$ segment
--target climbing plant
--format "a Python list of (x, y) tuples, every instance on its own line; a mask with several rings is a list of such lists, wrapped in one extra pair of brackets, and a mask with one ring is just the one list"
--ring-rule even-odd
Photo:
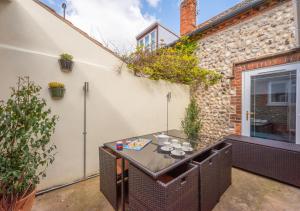
[(173, 45), (169, 46), (165, 46), (164, 44), (161, 44), (162, 47), (154, 51), (145, 50), (142, 46), (138, 47), (135, 51), (125, 58), (127, 63), (128, 68), (132, 70), (135, 75), (142, 75), (154, 80), (160, 80), (158, 79), (166, 80), (172, 82), (180, 83), (190, 85), (200, 83), (204, 84), (206, 86), (212, 85), (221, 79), (222, 75), (215, 71), (206, 69), (200, 67), (199, 63), (199, 59), (196, 54), (197, 44), (195, 41), (191, 41), (188, 37), (183, 37)]

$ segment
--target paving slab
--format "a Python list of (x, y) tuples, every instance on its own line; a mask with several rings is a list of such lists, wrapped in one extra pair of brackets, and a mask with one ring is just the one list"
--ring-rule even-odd
[[(300, 189), (266, 178), (259, 176), (237, 169), (232, 169), (233, 177), (231, 186), (225, 193), (213, 211), (296, 211), (300, 211)], [(32, 211), (95, 211), (113, 211), (113, 209), (103, 195), (99, 190), (99, 176), (82, 182), (38, 196)]]
[(104, 196), (99, 189), (99, 177), (94, 177), (96, 178), (89, 179), (83, 182), (78, 183), (64, 188), (52, 191), (44, 194), (37, 197), (32, 211), (114, 211), (114, 210)]
[(220, 201), (215, 208), (214, 211), (281, 211), (300, 211), (300, 189), (295, 187), (284, 184), (267, 178), (260, 176), (236, 169), (233, 169), (232, 174), (232, 184), (229, 188), (223, 195)]

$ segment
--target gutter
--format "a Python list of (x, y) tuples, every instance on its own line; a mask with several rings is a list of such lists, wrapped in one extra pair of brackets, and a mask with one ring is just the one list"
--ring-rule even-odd
[[(238, 15), (256, 7), (260, 6), (269, 0), (256, 0), (252, 2), (226, 15), (196, 30), (187, 35), (187, 36), (191, 37), (203, 32), (211, 28), (215, 27), (220, 24)], [(298, 2), (300, 1), (298, 0), (293, 0)]]
[[(244, 6), (214, 21), (188, 34), (189, 37), (192, 37), (209, 29), (215, 27), (220, 24), (230, 19), (235, 17), (235, 16), (245, 12), (249, 10), (262, 5), (269, 0), (256, 0), (251, 3)], [(295, 31), (296, 43), (296, 47), (300, 47), (300, 0), (293, 0), (294, 13), (295, 21)], [(282, 2), (285, 0), (281, 0)]]

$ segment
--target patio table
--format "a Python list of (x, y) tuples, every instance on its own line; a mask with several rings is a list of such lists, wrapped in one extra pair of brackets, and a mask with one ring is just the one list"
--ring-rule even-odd
[(172, 139), (176, 139), (182, 142), (187, 141), (186, 136), (183, 131), (177, 130), (170, 130), (167, 132), (162, 132), (156, 133), (135, 137), (123, 139), (118, 141), (132, 140), (138, 138), (151, 139), (151, 142), (145, 146), (142, 150), (139, 151), (126, 149), (120, 150), (120, 151), (116, 149), (116, 141), (103, 144), (105, 147), (109, 148), (119, 155), (122, 159), (121, 192), (121, 197), (122, 209), (125, 210), (125, 183), (124, 179), (125, 177), (124, 173), (125, 167), (125, 160), (127, 160), (131, 163), (150, 176), (155, 179), (182, 164), (191, 160), (199, 154), (203, 152), (208, 149), (196, 150), (195, 148), (194, 151), (190, 153), (186, 153), (183, 157), (175, 157), (165, 152), (161, 152), (158, 146), (157, 140), (154, 135), (157, 135), (163, 133), (167, 134)]

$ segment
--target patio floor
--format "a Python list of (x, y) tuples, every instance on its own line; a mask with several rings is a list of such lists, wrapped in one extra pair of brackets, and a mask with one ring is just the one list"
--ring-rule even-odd
[[(237, 169), (233, 169), (233, 182), (231, 187), (227, 190), (214, 210), (215, 211), (263, 211), (267, 211), (271, 210), (278, 211), (296, 211), (300, 210), (300, 189), (252, 174)], [(80, 183), (39, 196), (36, 201), (34, 206), (33, 211), (62, 211), (91, 211), (95, 210), (108, 211), (113, 211), (113, 209), (103, 195), (99, 191), (99, 178), (97, 177)]]

